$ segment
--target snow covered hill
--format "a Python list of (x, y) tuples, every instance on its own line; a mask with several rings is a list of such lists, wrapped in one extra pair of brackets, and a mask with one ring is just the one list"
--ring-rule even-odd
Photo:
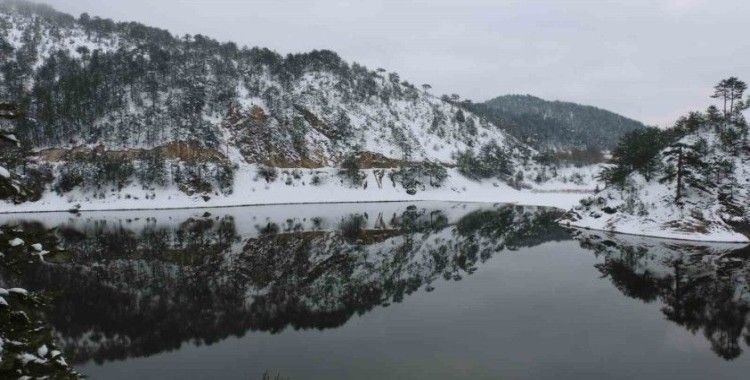
[[(412, 199), (418, 193), (447, 193), (449, 199), (483, 200), (493, 193), (492, 200), (516, 200), (519, 189), (551, 190), (550, 181), (564, 183), (561, 190), (592, 190), (591, 169), (558, 177), (556, 167), (539, 159), (538, 153), (483, 118), (428, 93), (429, 86), (416, 86), (383, 69), (371, 70), (355, 63), (349, 64), (329, 50), (283, 56), (267, 49), (238, 47), (232, 43), (220, 43), (201, 35), (176, 37), (165, 31), (134, 23), (118, 23), (84, 14), (76, 18), (44, 6), (18, 1), (0, 2), (0, 102), (16, 104), (22, 117), (15, 121), (14, 132), (25, 148), (7, 161), (0, 157), (4, 177), (14, 185), (0, 197), (9, 200), (0, 211), (98, 209), (104, 204), (137, 207), (217, 205), (306, 201), (358, 189), (361, 195), (345, 195), (346, 200)], [(292, 172), (291, 191), (274, 191), (274, 196), (263, 195), (262, 189), (276, 188), (277, 171)], [(292, 186), (302, 169), (310, 174), (302, 190)], [(375, 189), (389, 188), (378, 195), (367, 195)], [(323, 191), (309, 190), (326, 182)], [(466, 188), (483, 189), (468, 194)]]
[[(622, 142), (615, 160), (620, 162), (603, 173), (609, 185), (594, 196), (584, 200), (562, 221), (575, 226), (633, 234), (691, 240), (733, 242), (748, 242), (750, 219), (750, 163), (750, 147), (748, 143), (748, 127), (742, 114), (746, 104), (741, 101), (742, 90), (727, 91), (735, 96), (726, 102), (730, 108), (723, 113), (711, 105), (706, 113), (691, 113), (669, 130), (648, 132)], [(740, 82), (735, 77), (721, 82)]]

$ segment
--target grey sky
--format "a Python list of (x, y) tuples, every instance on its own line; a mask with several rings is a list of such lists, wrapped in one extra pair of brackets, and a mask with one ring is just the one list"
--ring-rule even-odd
[(416, 84), (429, 83), (436, 94), (457, 92), (467, 99), (482, 100), (509, 93), (528, 93), (545, 98), (572, 101), (599, 106), (651, 124), (667, 124), (686, 111), (705, 108), (714, 83), (731, 74), (750, 81), (750, 0), (625, 0), (621, 1), (591, 0), (566, 1), (400, 0), (337, 1), (317, 0), (41, 0), (63, 11), (77, 15), (84, 12), (117, 20), (132, 20), (167, 29), (176, 34), (204, 34), (223, 41), (234, 41), (241, 45), (269, 47), (283, 54), (324, 48), (336, 51), (346, 60), (359, 62), (371, 68), (383, 67)]

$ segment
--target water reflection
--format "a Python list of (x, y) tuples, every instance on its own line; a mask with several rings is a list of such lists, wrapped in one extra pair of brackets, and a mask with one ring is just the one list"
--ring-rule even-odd
[(604, 261), (595, 266), (603, 277), (609, 279), (624, 295), (647, 302), (660, 301), (663, 305), (661, 310), (666, 318), (694, 333), (702, 333), (711, 345), (711, 349), (719, 356), (728, 360), (736, 358), (742, 354), (741, 340), (750, 346), (750, 320), (747, 315), (750, 310), (750, 250), (745, 246), (667, 241), (658, 239), (620, 235), (604, 235), (587, 231), (576, 231), (575, 236), (583, 247), (591, 250)]
[(50, 301), (43, 311), (57, 343), (73, 363), (102, 362), (149, 356), (181, 348), (186, 343), (209, 345), (256, 330), (276, 334), (288, 329), (330, 329), (342, 326), (354, 316), (407, 300), (415, 291), (432, 291), (438, 282), (459, 281), (477, 271), (498, 252), (520, 250), (546, 243), (576, 239), (587, 255), (592, 252), (597, 258), (595, 269), (624, 295), (647, 303), (660, 302), (665, 317), (692, 332), (704, 334), (716, 354), (728, 360), (742, 355), (742, 341), (750, 345), (748, 321), (750, 272), (747, 250), (731, 246), (678, 243), (655, 239), (597, 234), (589, 231), (567, 230), (554, 223), (560, 213), (544, 208), (501, 205), (421, 203), (416, 205), (386, 204), (332, 206), (286, 206), (199, 211), (177, 211), (45, 216), (41, 222), (5, 216), (0, 224), (44, 242), (44, 247), (58, 247), (43, 263), (7, 262), (0, 266), (0, 286), (12, 285), (43, 291)]
[[(211, 344), (233, 335), (240, 336), (251, 330), (277, 333), (286, 329), (322, 329), (340, 327), (355, 314), (363, 314), (375, 307), (400, 302), (420, 288), (430, 291), (435, 280), (457, 281), (472, 273), (496, 252), (566, 238), (567, 233), (553, 222), (559, 213), (535, 207), (503, 206), (485, 208), (462, 205), (448, 209), (399, 205), (382, 211), (305, 217), (293, 216), (270, 209), (253, 215), (238, 213), (220, 216), (208, 214), (163, 222), (158, 218), (70, 218), (50, 230), (62, 252), (50, 261), (18, 271), (2, 271), (2, 282), (20, 284), (30, 289), (45, 289), (55, 293), (48, 319), (69, 359), (80, 363), (92, 360), (98, 362), (144, 356), (178, 348), (184, 343)], [(16, 222), (25, 230), (40, 234), (48, 227), (40, 223)]]

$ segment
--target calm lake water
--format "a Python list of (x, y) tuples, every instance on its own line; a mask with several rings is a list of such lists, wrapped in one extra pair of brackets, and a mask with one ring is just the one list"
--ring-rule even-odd
[(586, 379), (649, 378), (668, 379), (745, 378), (750, 372), (750, 252), (735, 245), (698, 244), (570, 230), (555, 225), (556, 211), (537, 207), (426, 202), (404, 203), (273, 206), (202, 210), (16, 215), (0, 215), (0, 225), (20, 225), (24, 230), (52, 236), (65, 253), (22, 271), (1, 270), (0, 284), (50, 294), (47, 321), (68, 361), (91, 379), (260, 379), (264, 377), (286, 379)]

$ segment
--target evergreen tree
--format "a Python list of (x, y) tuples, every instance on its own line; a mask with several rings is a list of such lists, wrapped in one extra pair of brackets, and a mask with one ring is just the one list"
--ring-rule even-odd
[(707, 144), (705, 140), (700, 139), (692, 145), (681, 141), (671, 144), (663, 154), (668, 165), (665, 170), (665, 174), (660, 181), (670, 183), (674, 182), (675, 186), (675, 193), (674, 200), (676, 204), (682, 204), (682, 200), (688, 189), (696, 189), (706, 193), (710, 193), (710, 189), (713, 183), (707, 176), (707, 171), (709, 167), (708, 163), (704, 162), (703, 158), (706, 154)]
[(460, 109), (456, 112), (455, 117), (457, 122), (460, 123), (464, 123), (466, 120), (463, 110)]
[(744, 92), (747, 88), (746, 83), (733, 76), (722, 80), (714, 87), (714, 93), (711, 98), (721, 99), (723, 106), (723, 115), (725, 120), (730, 121), (737, 111), (737, 106), (743, 107), (741, 100)]
[(655, 158), (659, 152), (668, 142), (668, 137), (660, 130), (656, 128), (642, 128), (625, 134), (612, 153), (611, 166), (605, 169), (602, 173), (602, 178), (606, 183), (611, 184), (623, 185), (626, 177), (631, 173), (636, 171), (642, 174), (647, 181), (649, 181), (658, 168), (658, 163)]

